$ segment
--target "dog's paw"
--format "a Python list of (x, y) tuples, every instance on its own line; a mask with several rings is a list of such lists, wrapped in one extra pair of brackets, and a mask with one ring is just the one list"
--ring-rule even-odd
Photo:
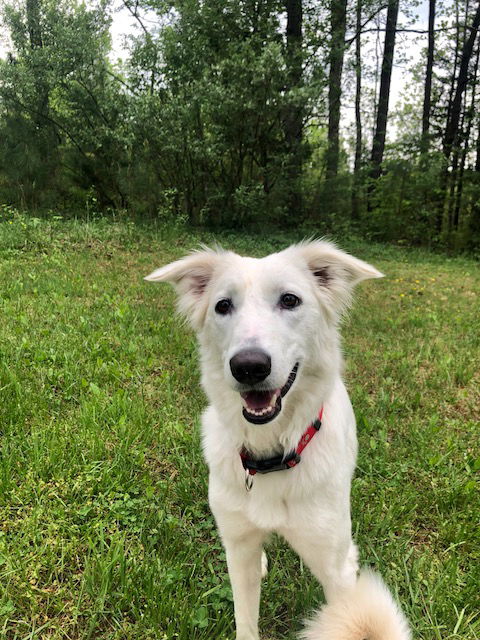
[(261, 563), (261, 574), (262, 578), (265, 578), (268, 572), (268, 560), (265, 551), (262, 552)]

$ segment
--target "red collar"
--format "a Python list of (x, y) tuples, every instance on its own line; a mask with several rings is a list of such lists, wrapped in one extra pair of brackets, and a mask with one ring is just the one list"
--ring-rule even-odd
[(254, 459), (250, 457), (248, 452), (244, 447), (240, 453), (241, 460), (246, 473), (246, 485), (250, 484), (248, 481), (248, 476), (252, 476), (257, 473), (264, 474), (276, 471), (287, 470), (292, 468), (299, 464), (301, 460), (301, 454), (305, 448), (320, 428), (323, 414), (323, 405), (318, 416), (306, 430), (300, 439), (296, 449), (287, 455), (279, 455), (271, 458), (259, 459)]

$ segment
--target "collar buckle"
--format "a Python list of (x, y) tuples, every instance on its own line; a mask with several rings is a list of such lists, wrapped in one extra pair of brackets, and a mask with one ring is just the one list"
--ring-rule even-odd
[(252, 489), (254, 480), (254, 475), (251, 474), (249, 469), (245, 466), (245, 488), (248, 493), (251, 489)]

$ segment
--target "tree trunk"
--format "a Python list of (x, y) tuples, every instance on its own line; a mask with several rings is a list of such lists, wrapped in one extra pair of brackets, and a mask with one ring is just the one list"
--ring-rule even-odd
[(459, 226), (462, 201), (463, 187), (463, 181), (467, 158), (470, 148), (470, 140), (472, 128), (473, 118), (475, 111), (477, 80), (480, 57), (480, 45), (478, 45), (476, 55), (473, 73), (471, 80), (471, 93), (470, 104), (466, 111), (465, 117), (466, 123), (464, 134), (464, 142), (463, 147), (460, 153), (460, 167), (459, 167), (453, 215), (453, 227), (456, 231)]
[[(480, 173), (480, 117), (478, 117), (477, 122), (477, 130), (476, 149), (475, 170), (478, 173)], [(480, 113), (480, 108), (479, 111)]]
[[(451, 165), (451, 170), (448, 175), (446, 186), (444, 210), (446, 211), (446, 218), (448, 222), (448, 232), (450, 233), (453, 229), (453, 214), (456, 190), (459, 177), (459, 145), (453, 150)], [(463, 116), (459, 128), (459, 136), (463, 129)]]
[(30, 45), (32, 49), (41, 48), (43, 47), (41, 24), (40, 17), (40, 0), (26, 0), (26, 14), (27, 28), (29, 35)]
[(347, 0), (331, 0), (330, 7), (331, 38), (330, 47), (330, 57), (328, 108), (328, 143), (326, 157), (326, 176), (327, 180), (335, 177), (338, 173), (339, 157), (339, 134), (341, 99), (341, 86), (345, 44), (346, 16)]
[[(436, 232), (440, 233), (442, 229), (444, 217), (444, 212), (449, 209), (449, 204), (448, 200), (449, 194), (448, 188), (449, 180), (455, 179), (455, 175), (449, 176), (448, 167), (454, 146), (458, 144), (459, 128), (462, 111), (462, 103), (464, 95), (468, 82), (468, 72), (475, 42), (480, 24), (480, 2), (478, 2), (476, 12), (474, 16), (468, 37), (464, 40), (459, 67), (458, 76), (449, 111), (443, 142), (443, 154), (445, 158), (445, 162), (441, 180), (441, 189), (442, 197), (437, 212), (435, 224)], [(458, 160), (456, 151), (454, 154), (454, 161)]]
[(382, 65), (380, 86), (377, 115), (375, 132), (372, 146), (371, 163), (371, 169), (370, 178), (377, 179), (381, 173), (381, 164), (383, 159), (385, 144), (389, 102), (391, 78), (393, 63), (395, 44), (397, 19), (399, 7), (399, 0), (389, 0), (388, 7), (383, 59)]
[(469, 35), (464, 44), (462, 52), (458, 77), (450, 114), (446, 128), (443, 143), (443, 152), (445, 157), (448, 162), (457, 135), (461, 112), (462, 98), (468, 82), (468, 69), (472, 54), (475, 41), (480, 24), (480, 2), (478, 2), (476, 12), (472, 22)]
[(32, 59), (31, 63), (33, 72), (36, 91), (36, 99), (35, 110), (38, 114), (35, 120), (40, 131), (46, 124), (46, 118), (48, 114), (49, 89), (44, 76), (44, 70), (38, 63), (38, 59), (35, 54), (35, 51), (43, 48), (43, 44), (41, 18), (41, 0), (27, 0), (25, 5), (26, 11), (26, 20), (29, 37), (30, 47), (32, 50)]
[[(375, 21), (376, 25), (375, 42), (375, 51), (374, 58), (375, 56), (374, 75), (374, 83), (372, 95), (372, 102), (371, 113), (376, 115), (378, 108), (378, 92), (380, 72), (380, 50), (381, 46), (380, 42), (381, 30), (381, 22), (380, 17), (378, 14)], [(375, 134), (375, 116), (372, 120), (371, 136), (373, 141)]]
[(429, 149), (429, 135), (430, 125), (431, 103), (431, 98), (433, 71), (435, 44), (435, 36), (434, 32), (436, 9), (436, 0), (429, 0), (428, 44), (427, 61), (425, 80), (424, 96), (422, 121), (421, 153), (427, 153)]
[(302, 149), (304, 108), (294, 91), (301, 86), (303, 73), (302, 36), (303, 13), (302, 0), (286, 0), (285, 4), (287, 13), (286, 42), (287, 82), (286, 93), (293, 92), (293, 96), (291, 95), (286, 109), (283, 126), (287, 152), (288, 156), (286, 169), (287, 185), (287, 191), (286, 204), (289, 212), (294, 212), (297, 216), (301, 213), (303, 206), (300, 180), (303, 160)]
[(355, 71), (356, 81), (355, 104), (355, 121), (356, 133), (355, 152), (354, 171), (352, 193), (352, 218), (356, 220), (360, 219), (360, 188), (361, 178), (360, 174), (362, 163), (362, 125), (361, 102), (361, 28), (362, 0), (357, 0), (356, 11), (356, 32), (357, 34), (355, 52)]
[(455, 2), (455, 24), (456, 28), (455, 35), (455, 51), (453, 72), (452, 73), (450, 87), (448, 101), (446, 122), (450, 120), (453, 98), (455, 87), (455, 82), (457, 75), (458, 64), (460, 47), (460, 28), (459, 7), (458, 2)]

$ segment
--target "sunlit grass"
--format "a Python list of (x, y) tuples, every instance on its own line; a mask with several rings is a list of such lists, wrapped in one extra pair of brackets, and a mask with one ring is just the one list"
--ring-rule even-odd
[[(141, 276), (204, 241), (213, 241), (212, 234), (136, 227), (129, 223), (40, 221), (14, 216), (0, 224), (0, 636), (5, 638), (192, 639), (233, 638), (233, 610), (224, 557), (206, 502), (207, 473), (200, 452), (197, 422), (205, 401), (199, 388), (195, 340), (173, 314), (173, 294), (167, 287), (145, 284)], [(359, 422), (360, 458), (353, 486), (353, 521), (363, 563), (375, 565), (401, 600), (419, 640), (473, 640), (480, 637), (478, 492), (480, 391), (479, 360), (480, 269), (475, 261), (350, 241), (342, 245), (384, 271), (386, 279), (363, 284), (343, 329), (347, 381)], [(274, 540), (269, 552), (270, 571), (263, 588), (261, 622), (266, 638), (293, 638), (303, 618), (321, 599), (321, 590), (282, 541)], [(219, 241), (235, 250), (261, 255), (300, 238), (291, 234), (259, 237), (222, 234)]]

